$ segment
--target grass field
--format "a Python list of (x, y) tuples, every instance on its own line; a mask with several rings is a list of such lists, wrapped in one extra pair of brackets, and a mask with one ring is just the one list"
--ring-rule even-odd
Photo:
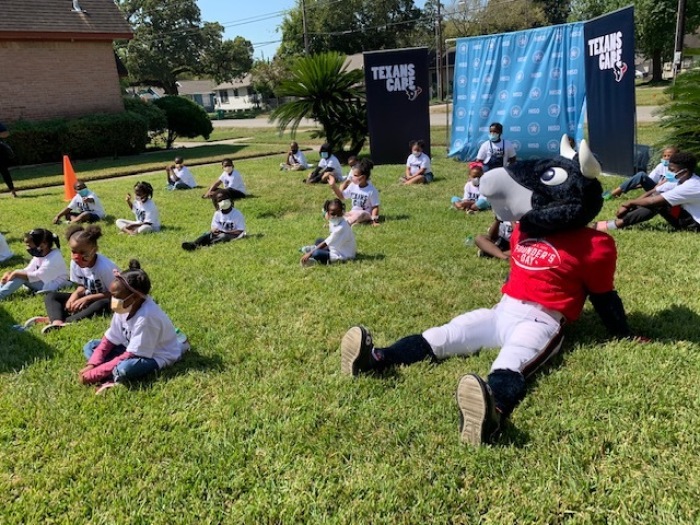
[[(164, 228), (160, 234), (135, 238), (118, 235), (112, 220), (131, 215), (122, 199), (135, 179), (112, 179), (90, 183), (108, 209), (100, 251), (123, 267), (137, 257), (153, 280), (153, 297), (192, 340), (193, 350), (179, 363), (147, 381), (98, 396), (77, 381), (83, 343), (101, 336), (110, 320), (101, 318), (84, 321), (48, 335), (13, 332), (9, 326), (44, 311), (42, 300), (18, 292), (0, 306), (0, 523), (407, 523), (697, 523), (699, 425), (700, 323), (695, 271), (700, 240), (696, 235), (670, 232), (659, 219), (630, 231), (615, 232), (619, 253), (617, 284), (635, 330), (655, 339), (648, 345), (609, 340), (589, 305), (578, 322), (568, 327), (563, 353), (533, 381), (500, 445), (476, 449), (459, 444), (454, 390), (458, 377), (467, 372), (486, 374), (497, 351), (487, 349), (475, 357), (402, 368), (382, 377), (347, 378), (339, 374), (339, 340), (354, 322), (368, 325), (380, 345), (444, 322), (461, 312), (497, 303), (506, 265), (476, 257), (464, 237), (484, 231), (492, 219), (488, 213), (467, 216), (448, 209), (450, 196), (462, 193), (465, 169), (434, 148), (435, 183), (424, 187), (399, 187), (400, 166), (379, 166), (371, 177), (381, 192), (383, 224), (356, 229), (359, 259), (336, 267), (300, 269), (298, 248), (324, 233), (320, 206), (331, 194), (327, 187), (301, 185), (299, 174), (280, 173), (277, 157), (236, 161), (253, 196), (237, 204), (246, 218), (250, 238), (188, 254), (179, 246), (208, 228), (213, 208), (199, 192), (164, 192), (162, 173), (142, 177), (153, 182)], [(50, 226), (51, 217), (64, 206), (61, 187), (21, 192), (21, 199), (1, 198), (2, 230), (18, 257), (2, 268), (23, 267), (22, 231), (47, 226), (62, 234), (67, 226)], [(195, 176), (202, 187), (220, 175), (218, 165), (194, 167)], [(600, 218), (612, 217), (616, 203), (609, 202)], [(613, 177), (602, 180), (608, 190), (620, 181)]]

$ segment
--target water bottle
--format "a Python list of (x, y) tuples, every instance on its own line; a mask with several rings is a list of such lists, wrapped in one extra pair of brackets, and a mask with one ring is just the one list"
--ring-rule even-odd
[(469, 235), (465, 238), (464, 243), (466, 247), (470, 247), (474, 246), (475, 242), (474, 237), (471, 235)]
[(181, 344), (185, 343), (187, 340), (187, 336), (178, 328), (176, 328), (176, 335), (177, 341)]

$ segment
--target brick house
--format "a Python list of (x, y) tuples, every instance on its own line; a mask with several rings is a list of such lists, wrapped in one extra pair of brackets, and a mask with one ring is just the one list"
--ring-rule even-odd
[(124, 110), (118, 75), (116, 57), (113, 50), (113, 40), (131, 39), (132, 31), (114, 2), (110, 0), (1, 0), (0, 11), (0, 121), (7, 123), (18, 119), (37, 120), (59, 117), (74, 117), (97, 112), (114, 113)]

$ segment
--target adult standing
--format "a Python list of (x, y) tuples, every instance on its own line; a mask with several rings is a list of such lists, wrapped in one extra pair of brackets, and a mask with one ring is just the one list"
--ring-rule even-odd
[(495, 122), (489, 126), (489, 140), (485, 142), (481, 145), (477, 154), (476, 160), (483, 163), (485, 172), (491, 169), (499, 167), (506, 167), (516, 161), (516, 153), (513, 144), (509, 141), (502, 138), (503, 131), (503, 127), (501, 123)]
[(0, 122), (0, 172), (6, 185), (7, 185), (13, 197), (17, 197), (17, 195), (9, 169), (10, 160), (15, 156), (10, 146), (6, 143), (4, 139), (8, 138), (10, 134), (8, 129)]

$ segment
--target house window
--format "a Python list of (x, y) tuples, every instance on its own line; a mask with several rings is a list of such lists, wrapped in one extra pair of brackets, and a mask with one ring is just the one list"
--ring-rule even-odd
[(221, 104), (226, 104), (229, 102), (228, 91), (229, 90), (220, 90), (219, 93), (219, 99)]
[(233, 91), (233, 95), (234, 97), (238, 97), (239, 96), (239, 92), (237, 88), (234, 88)]

